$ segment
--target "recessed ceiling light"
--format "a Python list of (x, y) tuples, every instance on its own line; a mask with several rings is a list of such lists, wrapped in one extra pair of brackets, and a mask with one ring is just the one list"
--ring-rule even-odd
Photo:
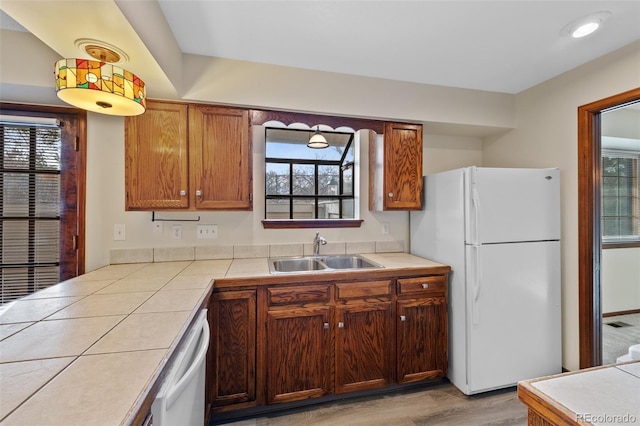
[(591, 34), (599, 28), (604, 20), (611, 16), (611, 12), (607, 11), (601, 11), (573, 21), (568, 24), (561, 30), (560, 35), (563, 36), (570, 36), (574, 38), (580, 38)]
[(601, 23), (597, 22), (589, 22), (580, 26), (573, 31), (571, 35), (575, 38), (580, 38), (588, 35), (592, 33), (597, 30)]

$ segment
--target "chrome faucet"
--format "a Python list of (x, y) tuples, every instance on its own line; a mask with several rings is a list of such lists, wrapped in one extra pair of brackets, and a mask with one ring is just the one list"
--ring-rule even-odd
[(327, 244), (327, 240), (319, 235), (319, 232), (317, 232), (314, 238), (313, 243), (313, 255), (318, 257), (319, 253), (320, 245), (325, 245)]

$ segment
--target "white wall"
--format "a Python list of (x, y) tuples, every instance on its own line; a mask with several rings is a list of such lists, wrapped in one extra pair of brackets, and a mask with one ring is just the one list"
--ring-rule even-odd
[(578, 211), (577, 108), (582, 105), (639, 87), (640, 83), (640, 42), (636, 42), (619, 50), (516, 95), (515, 106), (516, 128), (501, 136), (485, 139), (483, 151), (483, 166), (547, 167), (556, 166), (561, 169), (562, 219), (562, 266), (563, 348), (563, 366), (571, 371), (579, 368), (578, 282)]
[(640, 309), (640, 247), (632, 248), (608, 249), (602, 250), (602, 272), (601, 301), (603, 314), (617, 312)]

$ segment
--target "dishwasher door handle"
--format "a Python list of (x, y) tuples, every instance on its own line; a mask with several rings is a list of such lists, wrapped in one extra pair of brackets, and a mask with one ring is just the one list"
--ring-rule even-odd
[(196, 356), (186, 372), (178, 381), (177, 383), (171, 385), (170, 389), (168, 389), (166, 399), (166, 409), (172, 406), (176, 399), (180, 396), (184, 389), (190, 382), (198, 371), (201, 364), (204, 360), (208, 349), (210, 338), (210, 332), (208, 323), (205, 314), (204, 316), (201, 332), (203, 336), (201, 344)]

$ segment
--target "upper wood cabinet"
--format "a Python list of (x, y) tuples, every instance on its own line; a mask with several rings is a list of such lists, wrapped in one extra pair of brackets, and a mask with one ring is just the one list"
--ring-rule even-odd
[(172, 210), (176, 209), (197, 210), (211, 209), (230, 210), (252, 210), (251, 188), (252, 182), (251, 147), (249, 136), (249, 110), (213, 106), (155, 101), (149, 101), (147, 110), (143, 115), (125, 118), (125, 182), (127, 210)]
[(197, 105), (189, 105), (189, 137), (191, 178), (191, 193), (196, 195), (194, 207), (198, 209), (250, 210), (251, 206), (251, 146), (249, 140), (249, 114), (247, 110)]
[(370, 163), (369, 168), (369, 209), (378, 211), (385, 210), (422, 210), (422, 125), (386, 122), (384, 126), (384, 134), (381, 142), (372, 134), (369, 144)]
[(188, 172), (188, 109), (186, 104), (167, 103), (148, 101), (146, 112), (142, 115), (125, 118), (125, 176), (126, 210), (183, 209), (190, 207), (187, 193), (189, 189)]

